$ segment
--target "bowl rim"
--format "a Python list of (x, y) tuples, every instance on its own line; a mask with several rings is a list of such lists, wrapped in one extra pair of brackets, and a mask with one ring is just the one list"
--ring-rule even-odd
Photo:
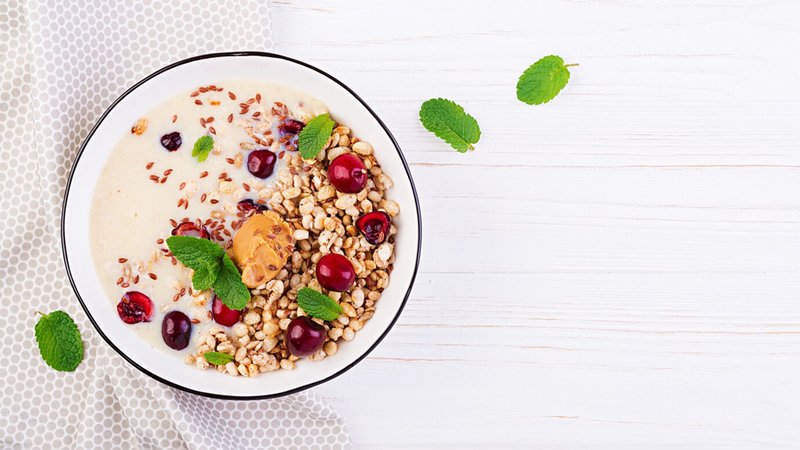
[[(407, 302), (414, 284), (420, 263), (422, 244), (422, 219), (418, 194), (407, 162), (396, 140), (386, 125), (362, 98), (337, 78), (310, 64), (281, 54), (259, 51), (232, 51), (203, 54), (183, 59), (158, 69), (135, 83), (108, 106), (84, 139), (72, 164), (65, 189), (60, 222), (61, 249), (67, 275), (73, 291), (93, 326), (107, 344), (139, 371), (161, 383), (179, 390), (204, 397), (227, 400), (261, 400), (281, 397), (302, 391), (332, 380), (354, 367), (373, 351), (388, 334), (399, 318)], [(375, 119), (391, 141), (398, 155), (410, 183), (415, 204), (418, 228), (418, 239), (416, 249), (416, 258), (407, 290), (395, 315), (388, 326), (368, 348), (352, 362), (338, 371), (322, 379), (280, 392), (262, 395), (242, 396), (219, 394), (191, 389), (156, 375), (137, 363), (111, 341), (99, 326), (82, 298), (73, 278), (67, 253), (65, 221), (70, 189), (77, 166), (90, 140), (111, 111), (127, 96), (147, 81), (165, 72), (188, 63), (206, 59), (249, 56), (253, 56), (285, 60), (317, 72), (340, 86), (356, 99)]]

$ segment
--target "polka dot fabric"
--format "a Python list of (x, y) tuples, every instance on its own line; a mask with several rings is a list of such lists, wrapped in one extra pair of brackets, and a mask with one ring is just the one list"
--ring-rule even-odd
[[(105, 344), (93, 329), (68, 284), (60, 251), (60, 209), (69, 169), (81, 143), (98, 117), (126, 88), (158, 68), (185, 57), (209, 52), (271, 49), (269, 6), (265, 0), (130, 0), (126, 1), (0, 0), (0, 147), (3, 151), (0, 167), (0, 320), (6, 364), (0, 365), (0, 448), (142, 448), (151, 449), (348, 448), (350, 444), (342, 419), (310, 392), (272, 400), (245, 402), (213, 400), (172, 389), (138, 372)], [(48, 368), (39, 356), (33, 334), (37, 310), (48, 312), (59, 309), (67, 311), (78, 323), (86, 348), (85, 360), (74, 373), (61, 373)]]

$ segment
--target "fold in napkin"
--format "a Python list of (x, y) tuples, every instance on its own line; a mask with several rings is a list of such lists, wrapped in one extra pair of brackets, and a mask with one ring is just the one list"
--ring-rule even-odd
[[(272, 49), (269, 6), (265, 0), (72, 1), (0, 0), (0, 193), (0, 318), (5, 362), (0, 365), (0, 448), (204, 448), (349, 447), (348, 436), (341, 418), (310, 392), (273, 400), (240, 402), (206, 399), (169, 388), (138, 372), (101, 341), (81, 309), (66, 279), (59, 243), (60, 209), (69, 168), (84, 137), (108, 105), (130, 85), (162, 66), (185, 57), (209, 52), (250, 49)], [(39, 356), (33, 333), (37, 309), (46, 312), (62, 308), (76, 320), (87, 348), (84, 361), (74, 373), (58, 373), (45, 365)]]

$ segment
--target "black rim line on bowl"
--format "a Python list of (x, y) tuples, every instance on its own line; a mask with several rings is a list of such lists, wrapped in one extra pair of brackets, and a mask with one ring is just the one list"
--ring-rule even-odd
[[(61, 244), (65, 267), (72, 289), (95, 329), (106, 342), (110, 346), (129, 363), (146, 375), (168, 386), (190, 393), (206, 397), (229, 400), (260, 400), (281, 397), (308, 389), (336, 378), (354, 367), (373, 351), (387, 335), (400, 316), (407, 302), (415, 281), (420, 262), (422, 241), (422, 221), (418, 194), (407, 162), (396, 140), (386, 125), (361, 97), (341, 81), (324, 71), (304, 62), (279, 54), (256, 51), (244, 51), (242, 52), (225, 52), (205, 54), (184, 59), (165, 66), (137, 82), (116, 99), (103, 113), (84, 140), (74, 161), (66, 184), (61, 216)], [(108, 114), (128, 95), (147, 81), (173, 68), (196, 61), (221, 57), (238, 57), (240, 56), (254, 56), (272, 58), (285, 60), (312, 70), (326, 77), (343, 88), (368, 110), (390, 139), (401, 161), (410, 183), (417, 213), (418, 229), (417, 255), (409, 286), (397, 312), (387, 327), (367, 350), (346, 367), (323, 379), (288, 390), (273, 394), (250, 396), (235, 396), (218, 394), (194, 390), (162, 378), (143, 368), (115, 345), (100, 328), (83, 300), (77, 288), (71, 272), (66, 245), (65, 225), (66, 211), (72, 179), (80, 160), (87, 145)]]

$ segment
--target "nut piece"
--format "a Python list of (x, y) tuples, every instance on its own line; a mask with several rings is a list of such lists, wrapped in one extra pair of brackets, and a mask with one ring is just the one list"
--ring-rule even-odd
[(131, 129), (131, 133), (137, 135), (141, 135), (147, 130), (148, 126), (149, 123), (147, 119), (143, 118), (141, 119), (140, 119), (133, 125)]

